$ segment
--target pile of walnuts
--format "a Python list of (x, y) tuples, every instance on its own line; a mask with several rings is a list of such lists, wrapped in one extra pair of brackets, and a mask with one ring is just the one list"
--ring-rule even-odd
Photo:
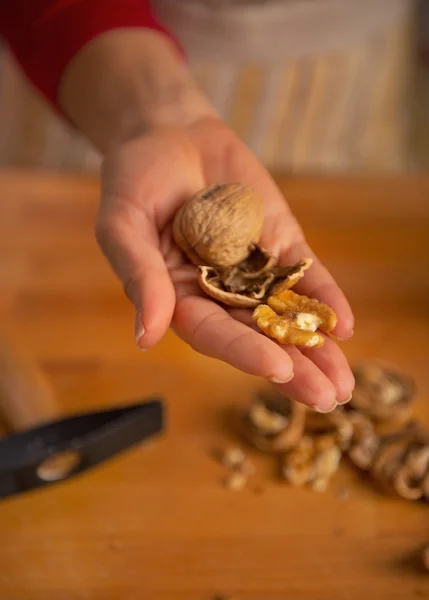
[(308, 485), (315, 490), (324, 491), (338, 468), (342, 458), (368, 474), (368, 478), (381, 490), (394, 494), (408, 500), (429, 500), (429, 432), (416, 419), (413, 412), (414, 398), (414, 385), (407, 377), (389, 365), (373, 360), (358, 365), (355, 369), (356, 387), (351, 400), (347, 405), (337, 407), (333, 412), (324, 414), (315, 412), (274, 392), (260, 394), (250, 404), (238, 413), (239, 432), (242, 438), (259, 450), (276, 455), (280, 461), (282, 474), (285, 480), (294, 485)]
[(259, 244), (264, 221), (263, 200), (250, 186), (235, 183), (210, 186), (189, 199), (176, 213), (173, 224), (173, 236), (178, 246), (196, 267), (199, 286), (211, 298), (229, 307), (253, 308), (253, 320), (262, 332), (283, 344), (317, 347), (324, 345), (324, 336), (318, 332), (329, 333), (335, 328), (338, 319), (332, 308), (318, 301), (295, 293), (291, 289), (305, 274), (312, 264), (312, 258), (302, 258), (298, 263), (291, 265), (280, 265), (276, 263), (276, 257)]

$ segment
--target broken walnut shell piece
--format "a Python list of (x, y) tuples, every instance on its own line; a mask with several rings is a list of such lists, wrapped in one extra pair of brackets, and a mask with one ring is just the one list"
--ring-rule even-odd
[(404, 426), (411, 420), (415, 390), (413, 381), (392, 366), (379, 360), (371, 360), (362, 363), (353, 369), (356, 384), (348, 408), (358, 410), (369, 417), (378, 425), (384, 427), (384, 431), (379, 427), (381, 433), (386, 433), (390, 430), (394, 431)]
[(294, 286), (304, 277), (305, 271), (309, 269), (313, 263), (313, 258), (303, 258), (297, 264), (290, 266), (277, 266), (272, 269), (274, 275), (277, 282), (273, 285), (270, 291), (270, 295), (276, 296), (284, 291), (291, 289)]
[(229, 183), (209, 186), (188, 199), (176, 213), (173, 223), (173, 236), (177, 244), (195, 265), (206, 265), (222, 269), (234, 266), (245, 260), (248, 256), (252, 248), (259, 240), (262, 230), (264, 218), (264, 211), (262, 198), (248, 185), (237, 183)]
[(422, 498), (424, 494), (424, 479), (429, 470), (429, 445), (422, 445), (420, 447), (410, 449), (404, 461), (404, 463), (396, 472), (393, 477), (393, 486), (398, 495), (406, 499), (413, 500), (418, 500)]
[(285, 451), (294, 446), (301, 438), (304, 426), (305, 412), (305, 406), (273, 392), (259, 395), (248, 407), (238, 413), (238, 427), (242, 436), (257, 449), (266, 452), (276, 453)]
[(259, 304), (255, 309), (252, 316), (258, 327), (269, 337), (275, 339), (282, 344), (290, 344), (298, 346), (313, 347), (319, 347), (324, 345), (324, 338), (321, 334), (302, 329), (302, 321), (304, 321), (304, 327), (308, 327), (305, 323), (306, 315), (300, 320), (301, 312), (294, 315), (287, 315), (279, 316), (270, 306), (263, 304)]

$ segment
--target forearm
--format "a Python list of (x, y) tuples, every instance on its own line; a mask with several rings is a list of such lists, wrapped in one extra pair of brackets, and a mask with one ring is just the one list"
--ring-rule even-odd
[(186, 64), (171, 41), (161, 33), (144, 29), (124, 28), (107, 32), (85, 45), (72, 60), (63, 74), (58, 91), (58, 104), (67, 117), (81, 130), (102, 153), (121, 141), (145, 133), (158, 126), (169, 125), (187, 125), (204, 118), (216, 116), (215, 111), (196, 84)]

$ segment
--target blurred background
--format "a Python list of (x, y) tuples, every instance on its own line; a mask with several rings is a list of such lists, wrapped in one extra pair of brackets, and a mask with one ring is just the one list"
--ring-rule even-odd
[[(173, 31), (183, 44), (196, 78), (222, 117), (270, 169), (277, 171), (308, 172), (393, 172), (427, 170), (429, 166), (429, 6), (427, 1), (399, 0), (153, 0), (153, 6), (160, 20)], [(0, 47), (0, 166), (90, 172), (98, 169), (100, 157), (87, 143), (49, 109), (27, 83), (5, 48)]]

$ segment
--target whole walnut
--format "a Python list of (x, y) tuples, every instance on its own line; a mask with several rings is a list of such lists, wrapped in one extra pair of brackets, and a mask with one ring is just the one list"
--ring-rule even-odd
[(250, 186), (238, 183), (227, 183), (229, 184), (213, 185), (196, 194), (187, 201), (176, 214), (173, 225), (173, 235), (176, 243), (195, 265), (203, 265), (223, 269), (239, 264), (248, 257), (253, 245), (257, 243), (262, 231), (264, 217), (263, 202), (261, 198)]

